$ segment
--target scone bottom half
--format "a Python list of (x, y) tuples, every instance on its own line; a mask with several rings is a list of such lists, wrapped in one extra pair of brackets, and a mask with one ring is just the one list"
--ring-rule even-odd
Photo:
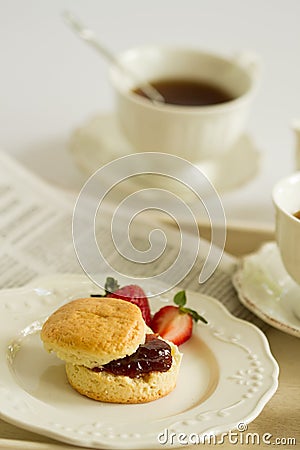
[(140, 310), (136, 305), (123, 300), (111, 298), (80, 298), (64, 305), (52, 314), (45, 323), (41, 332), (41, 338), (47, 351), (56, 353), (58, 357), (66, 362), (66, 373), (70, 385), (81, 394), (98, 401), (117, 403), (142, 403), (155, 400), (168, 394), (175, 388), (182, 355), (176, 345), (156, 337), (145, 324)]

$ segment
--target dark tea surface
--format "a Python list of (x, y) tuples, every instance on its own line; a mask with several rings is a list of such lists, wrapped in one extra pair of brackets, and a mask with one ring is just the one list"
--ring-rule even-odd
[[(230, 93), (219, 87), (209, 83), (196, 80), (182, 79), (164, 79), (162, 80), (153, 81), (149, 83), (158, 91), (159, 91), (164, 98), (166, 103), (170, 104), (186, 106), (200, 106), (213, 105), (227, 102), (232, 100), (235, 98)], [(138, 87), (132, 90), (133, 92), (139, 95), (148, 98)]]
[(300, 210), (297, 211), (297, 212), (293, 214), (293, 216), (300, 220)]

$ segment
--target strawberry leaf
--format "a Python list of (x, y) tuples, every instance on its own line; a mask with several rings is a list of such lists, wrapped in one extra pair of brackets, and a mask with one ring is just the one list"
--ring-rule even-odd
[(104, 287), (106, 294), (114, 292), (120, 288), (120, 286), (117, 281), (112, 277), (107, 277), (106, 282)]
[(107, 277), (104, 288), (105, 289), (105, 293), (103, 294), (91, 294), (90, 297), (105, 297), (109, 294), (119, 289), (120, 287), (117, 281), (112, 277)]
[(186, 303), (186, 295), (185, 291), (178, 291), (180, 292), (176, 293), (173, 299), (174, 303), (180, 307), (183, 307)]
[(179, 308), (182, 313), (189, 314), (196, 323), (200, 320), (201, 321), (206, 324), (209, 322), (202, 316), (198, 314), (198, 312), (189, 308), (183, 307), (181, 307)]
[(201, 321), (206, 324), (208, 323), (206, 319), (202, 316), (198, 314), (198, 312), (189, 308), (185, 307), (186, 301), (186, 295), (185, 291), (179, 291), (174, 297), (173, 301), (179, 308), (180, 313), (185, 314), (189, 314), (195, 322)]

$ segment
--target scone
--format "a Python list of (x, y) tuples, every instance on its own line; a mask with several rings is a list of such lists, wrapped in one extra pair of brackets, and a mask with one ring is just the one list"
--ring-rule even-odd
[(176, 382), (181, 359), (181, 355), (176, 345), (157, 338), (145, 324), (139, 307), (122, 299), (106, 298), (84, 298), (73, 301), (61, 307), (48, 318), (41, 331), (41, 338), (47, 351), (56, 352), (57, 356), (66, 362), (66, 372), (68, 380), (72, 387), (82, 394), (98, 401), (118, 403), (140, 403), (152, 401), (166, 395), (174, 389)]

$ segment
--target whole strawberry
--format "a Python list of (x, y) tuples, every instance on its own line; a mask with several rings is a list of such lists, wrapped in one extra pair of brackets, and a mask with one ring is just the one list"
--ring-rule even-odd
[(128, 301), (136, 305), (140, 308), (144, 321), (149, 327), (151, 322), (151, 317), (150, 308), (147, 296), (141, 287), (137, 285), (127, 285), (112, 292), (107, 294), (107, 297), (120, 299)]
[(174, 297), (174, 303), (178, 306), (170, 305), (162, 307), (153, 317), (150, 326), (154, 332), (159, 334), (161, 337), (178, 345), (182, 344), (188, 340), (192, 336), (193, 322), (194, 320), (196, 322), (200, 320), (205, 323), (207, 323), (206, 319), (201, 316), (195, 311), (189, 308), (185, 307), (186, 301), (186, 296), (185, 291), (179, 291)]
[(91, 294), (91, 297), (105, 297), (121, 299), (132, 303), (136, 305), (140, 308), (144, 320), (147, 325), (150, 326), (151, 320), (151, 314), (148, 299), (145, 293), (141, 287), (137, 285), (128, 285), (121, 288), (116, 280), (112, 277), (107, 277), (104, 288), (106, 294)]

